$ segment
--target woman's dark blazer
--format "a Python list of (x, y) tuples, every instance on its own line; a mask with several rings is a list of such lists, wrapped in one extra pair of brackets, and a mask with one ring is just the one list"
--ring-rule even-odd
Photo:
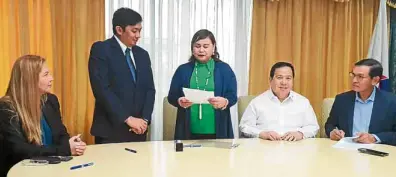
[(45, 156), (70, 156), (71, 154), (69, 140), (69, 135), (65, 127), (62, 122), (58, 98), (52, 94), (47, 94), (47, 99), (42, 110), (45, 116), (47, 122), (51, 129), (52, 135), (52, 145), (46, 147), (29, 143), (25, 134), (23, 131), (21, 124), (16, 114), (9, 111), (11, 107), (8, 103), (0, 102), (0, 147), (1, 155), (0, 164), (3, 166), (0, 166), (0, 176), (5, 175), (8, 170), (15, 164), (24, 159), (28, 159), (32, 157)]

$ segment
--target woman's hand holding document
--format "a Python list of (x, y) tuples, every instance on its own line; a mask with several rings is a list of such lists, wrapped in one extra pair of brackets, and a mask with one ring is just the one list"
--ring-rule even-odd
[(185, 108), (185, 109), (190, 107), (193, 103), (190, 101), (185, 97), (180, 97), (178, 100), (179, 105), (184, 108)]
[(209, 99), (214, 97), (214, 92), (212, 91), (205, 91), (196, 89), (184, 88), (183, 87), (183, 91), (186, 99), (192, 103), (197, 104), (209, 104)]

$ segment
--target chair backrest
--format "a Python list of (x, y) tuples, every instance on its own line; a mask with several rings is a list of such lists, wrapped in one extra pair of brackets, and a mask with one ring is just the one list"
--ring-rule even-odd
[(150, 129), (151, 126), (152, 125), (148, 126), (147, 130), (146, 141), (151, 141), (151, 127)]
[(255, 98), (257, 96), (251, 95), (247, 95), (249, 96), (240, 96), (238, 99), (238, 124), (239, 126), (240, 121), (245, 110), (251, 101), (251, 100)]
[(175, 127), (177, 114), (177, 108), (170, 104), (168, 101), (167, 97), (166, 96), (163, 100), (163, 140), (173, 140), (174, 138)]
[(321, 138), (325, 138), (327, 137), (325, 133), (325, 124), (329, 116), (329, 114), (330, 112), (335, 99), (333, 98), (325, 98), (322, 103), (322, 112), (321, 117), (319, 121), (320, 127), (320, 136)]

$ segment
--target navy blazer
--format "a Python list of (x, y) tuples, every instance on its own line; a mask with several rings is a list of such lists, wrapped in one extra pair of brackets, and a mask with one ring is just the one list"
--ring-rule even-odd
[(148, 52), (138, 46), (132, 47), (133, 56), (135, 60), (136, 72), (136, 82), (134, 81), (127, 63), (125, 55), (115, 37), (103, 41), (95, 42), (91, 48), (89, 60), (89, 73), (90, 81), (95, 100), (95, 107), (93, 121), (91, 129), (91, 135), (109, 139), (115, 142), (144, 141), (146, 135), (139, 135), (129, 131), (129, 127), (124, 121), (130, 116), (145, 119), (151, 122), (151, 116), (153, 111), (155, 96), (155, 90), (150, 59)]
[[(396, 145), (396, 96), (391, 93), (375, 88), (376, 92), (368, 133), (372, 134), (376, 134), (383, 144)], [(336, 95), (335, 101), (333, 105), (328, 119), (325, 125), (325, 130), (328, 137), (330, 136), (330, 132), (336, 127), (341, 130), (345, 131), (345, 136), (348, 137), (352, 136), (353, 122), (355, 100), (356, 96), (356, 92), (351, 91)]]
[(3, 145), (0, 155), (0, 160), (3, 164), (0, 168), (0, 176), (2, 176), (15, 164), (24, 159), (40, 156), (70, 156), (71, 154), (69, 140), (69, 135), (65, 127), (62, 122), (59, 103), (57, 97), (52, 94), (47, 94), (47, 99), (42, 110), (46, 120), (51, 129), (52, 135), (52, 140), (53, 144), (49, 146), (43, 146), (32, 144), (28, 141), (21, 124), (15, 112), (8, 111), (12, 108), (7, 102), (0, 102), (0, 134), (2, 137), (2, 141), (0, 138), (0, 145)]
[[(237, 83), (235, 75), (229, 65), (223, 62), (219, 61), (215, 63), (214, 76), (215, 88), (214, 92), (215, 96), (219, 96), (228, 99), (229, 103), (226, 109), (222, 110), (217, 109), (215, 112), (216, 130), (216, 138), (222, 139), (229, 138), (234, 138), (232, 125), (230, 111), (230, 107), (236, 104), (237, 100)], [(168, 98), (169, 103), (178, 108), (177, 113), (176, 125), (175, 130), (175, 139), (180, 140), (190, 139), (191, 134), (190, 127), (190, 108), (185, 109), (181, 107), (178, 103), (178, 99), (184, 96), (182, 89), (183, 87), (188, 88), (190, 87), (190, 79), (192, 75), (194, 68), (194, 62), (189, 62), (178, 67), (172, 79), (170, 88)]]

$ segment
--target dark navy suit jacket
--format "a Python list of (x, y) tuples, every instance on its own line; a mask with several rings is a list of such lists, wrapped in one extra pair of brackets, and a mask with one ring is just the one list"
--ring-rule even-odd
[[(234, 105), (237, 101), (237, 83), (236, 78), (234, 73), (228, 64), (218, 61), (220, 62), (215, 62), (214, 76), (215, 88), (214, 92), (215, 96), (219, 96), (228, 99), (229, 103), (226, 109), (222, 110), (217, 109), (215, 112), (216, 130), (216, 138), (234, 138), (230, 112), (230, 107)], [(184, 87), (189, 89), (190, 83), (190, 79), (192, 75), (194, 68), (194, 62), (189, 62), (180, 66), (179, 66), (174, 75), (171, 84), (168, 96), (169, 103), (178, 108), (177, 115), (176, 125), (175, 130), (175, 139), (182, 140), (186, 139), (190, 139), (191, 132), (190, 131), (190, 109), (185, 109), (181, 107), (178, 103), (178, 99), (184, 96), (182, 89)]]
[[(383, 144), (396, 145), (396, 96), (391, 93), (383, 91), (376, 88), (376, 92), (368, 133), (377, 135)], [(326, 135), (329, 137), (331, 131), (336, 127), (341, 130), (345, 131), (345, 136), (348, 137), (352, 136), (354, 109), (356, 94), (357, 93), (353, 91), (349, 91), (336, 96), (335, 101), (333, 105), (328, 119), (325, 126)]]
[(155, 95), (155, 90), (150, 59), (148, 52), (138, 46), (132, 47), (133, 56), (135, 60), (136, 70), (136, 82), (134, 82), (123, 51), (114, 36), (113, 36), (112, 38), (94, 43), (91, 48), (89, 62), (89, 73), (91, 85), (95, 99), (95, 107), (93, 121), (91, 131), (91, 135), (110, 139), (114, 142), (145, 141), (145, 135), (138, 135), (130, 131), (125, 121), (130, 116), (146, 119), (150, 123), (154, 105)]

